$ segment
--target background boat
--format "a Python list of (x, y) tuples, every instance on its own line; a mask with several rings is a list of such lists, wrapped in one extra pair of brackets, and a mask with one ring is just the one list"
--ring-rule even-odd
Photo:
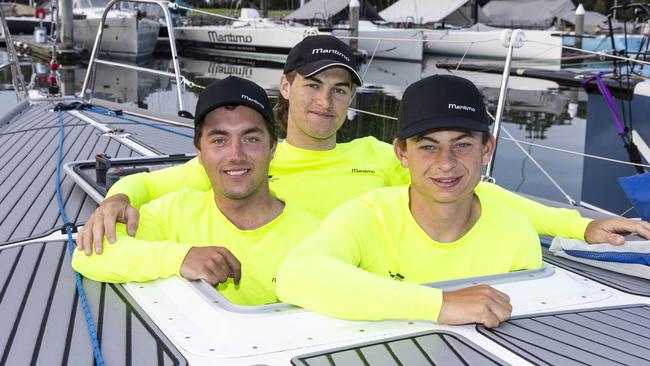
[[(150, 57), (155, 49), (160, 27), (158, 21), (146, 18), (132, 4), (124, 3), (115, 6), (108, 14), (100, 51), (105, 55), (109, 54), (113, 58), (135, 60)], [(110, 0), (74, 0), (73, 7), (74, 46), (90, 51), (93, 47), (100, 19), (105, 7)], [(7, 17), (8, 28), (14, 35), (22, 33), (32, 35), (34, 34), (34, 28), (42, 24), (48, 35), (51, 29), (51, 17), (48, 13), (43, 20), (34, 16), (21, 16)], [(42, 9), (47, 9), (47, 4), (44, 4)]]

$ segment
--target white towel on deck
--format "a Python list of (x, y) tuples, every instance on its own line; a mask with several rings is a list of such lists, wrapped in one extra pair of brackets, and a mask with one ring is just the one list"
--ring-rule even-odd
[(570, 259), (571, 260), (611, 271), (647, 279), (650, 279), (650, 266), (644, 264), (632, 263), (625, 263), (609, 260), (598, 260), (585, 258), (567, 253), (567, 251), (593, 252), (598, 256), (607, 257), (609, 253), (613, 257), (630, 253), (637, 253), (641, 256), (646, 257), (650, 256), (650, 240), (642, 241), (627, 241), (624, 245), (600, 244), (589, 244), (579, 240), (555, 237), (552, 241), (549, 249), (554, 255)]

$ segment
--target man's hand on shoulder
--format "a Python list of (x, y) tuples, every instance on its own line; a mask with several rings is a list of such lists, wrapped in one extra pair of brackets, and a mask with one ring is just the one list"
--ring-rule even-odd
[(493, 288), (487, 285), (478, 285), (454, 291), (443, 292), (443, 301), (438, 320), (439, 323), (456, 325), (461, 324), (475, 323), (482, 324), (486, 327), (491, 328), (497, 327), (500, 323), (509, 319), (512, 311), (512, 307), (508, 295)]
[(650, 239), (650, 223), (645, 221), (628, 219), (618, 217), (614, 218), (601, 220), (595, 220), (589, 223), (585, 231), (585, 241), (589, 243), (609, 243), (619, 245), (624, 244), (625, 240), (624, 236), (633, 233), (635, 233), (646, 239)]
[(114, 243), (116, 239), (116, 222), (126, 223), (127, 233), (131, 236), (135, 236), (138, 224), (139, 214), (137, 210), (130, 205), (128, 196), (122, 194), (118, 194), (105, 199), (92, 214), (78, 234), (76, 244), (78, 250), (84, 250), (86, 255), (91, 255), (94, 245), (95, 253), (101, 254), (103, 249), (102, 244), (104, 233), (110, 243)]
[(229, 277), (234, 279), (234, 284), (238, 285), (241, 277), (241, 264), (233, 254), (227, 248), (211, 246), (212, 247), (192, 247), (187, 254), (180, 268), (180, 273), (185, 279), (196, 280), (202, 279), (213, 285), (226, 282)]

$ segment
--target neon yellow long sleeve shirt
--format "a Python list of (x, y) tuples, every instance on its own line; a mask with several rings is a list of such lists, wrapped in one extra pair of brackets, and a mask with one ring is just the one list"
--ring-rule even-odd
[[(330, 211), (342, 203), (362, 195), (375, 188), (409, 184), (408, 170), (403, 169), (395, 157), (391, 146), (372, 137), (368, 137), (336, 145), (335, 149), (324, 151), (303, 150), (290, 145), (286, 141), (279, 143), (269, 169), (269, 186), (276, 196), (322, 220)], [(138, 174), (121, 179), (110, 189), (107, 196), (123, 193), (129, 197), (132, 205), (137, 208), (156, 197), (185, 188), (204, 190), (210, 189), (210, 182), (203, 168), (196, 158), (184, 164), (148, 173)]]
[(124, 225), (118, 224), (117, 242), (111, 245), (105, 240), (103, 254), (87, 256), (82, 252), (76, 250), (72, 261), (73, 268), (90, 279), (106, 282), (148, 281), (180, 274), (179, 270), (188, 251), (194, 246), (220, 246), (228, 248), (242, 264), (242, 277), (239, 285), (235, 286), (231, 278), (216, 288), (232, 302), (243, 305), (259, 305), (277, 302), (274, 278), (279, 267), (289, 250), (317, 228), (318, 222), (314, 217), (297, 208), (287, 204), (280, 215), (262, 227), (252, 230), (242, 230), (233, 225), (215, 205), (213, 191), (180, 190), (141, 206), (139, 226), (135, 237), (127, 236)]
[(290, 252), (277, 277), (277, 294), (281, 300), (334, 317), (357, 320), (400, 319), (437, 321), (442, 303), (441, 290), (419, 285), (425, 283), (509, 272), (519, 270), (540, 268), (542, 264), (541, 250), (538, 237), (532, 226), (525, 217), (510, 209), (486, 192), (477, 193), (481, 203), (481, 216), (467, 234), (453, 243), (440, 243), (431, 239), (416, 222), (409, 210), (408, 187), (393, 187), (375, 190), (336, 209), (322, 222), (319, 230)]
[[(391, 145), (370, 137), (355, 140), (351, 142), (338, 144), (335, 149), (327, 151), (315, 151), (296, 148), (285, 141), (279, 144), (270, 167), (270, 188), (279, 197), (288, 202), (321, 219), (336, 207), (349, 200), (360, 196), (376, 188), (405, 185), (410, 182), (408, 171), (401, 166), (395, 157)], [(187, 188), (202, 190), (210, 190), (210, 182), (203, 168), (196, 158), (184, 164), (148, 173), (141, 173), (126, 177), (118, 181), (109, 191), (107, 197), (121, 192), (129, 197), (132, 205), (137, 208), (149, 201), (165, 194)], [(584, 240), (584, 231), (591, 220), (581, 217), (579, 211), (548, 207), (492, 184), (480, 182), (476, 191), (488, 190), (492, 196), (497, 197), (506, 205), (526, 216), (540, 235), (559, 236)]]

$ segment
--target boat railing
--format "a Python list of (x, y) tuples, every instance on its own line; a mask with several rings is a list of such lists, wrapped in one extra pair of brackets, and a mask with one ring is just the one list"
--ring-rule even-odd
[(17, 54), (14, 47), (12, 38), (8, 28), (4, 12), (1, 6), (0, 9), (0, 26), (5, 40), (8, 56), (8, 62), (4, 64), (0, 65), (0, 71), (10, 67), (12, 74), (12, 84), (19, 100), (24, 100), (28, 98), (28, 94), (23, 75), (20, 66)]
[[(191, 113), (185, 110), (185, 108), (182, 97), (182, 92), (185, 85), (189, 85), (187, 80), (181, 74), (178, 53), (176, 47), (175, 36), (173, 30), (173, 25), (170, 8), (176, 9), (177, 5), (166, 1), (148, 0), (111, 0), (105, 8), (101, 18), (93, 48), (91, 54), (87, 71), (81, 92), (80, 97), (85, 100), (89, 100), (92, 94), (91, 80), (94, 80), (94, 76), (96, 72), (96, 65), (105, 65), (118, 67), (170, 77), (175, 79), (176, 84), (178, 115), (182, 117), (192, 117)], [(141, 4), (157, 5), (162, 9), (166, 24), (169, 30), (169, 40), (173, 66), (173, 73), (154, 69), (137, 66), (119, 62), (106, 60), (98, 58), (99, 50), (101, 43), (107, 15), (109, 11), (116, 3), (125, 2)]]

